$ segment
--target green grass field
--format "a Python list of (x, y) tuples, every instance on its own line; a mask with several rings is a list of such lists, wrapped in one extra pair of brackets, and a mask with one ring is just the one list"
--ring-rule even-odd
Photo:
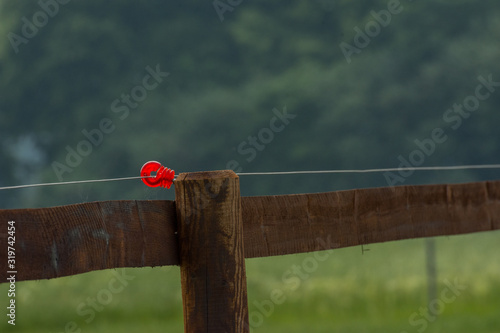
[[(253, 332), (392, 332), (397, 333), (430, 332), (500, 332), (500, 232), (490, 232), (469, 235), (436, 238), (438, 278), (438, 298), (433, 300), (428, 300), (425, 258), (425, 240), (421, 239), (369, 245), (363, 255), (360, 247), (356, 247), (316, 253), (246, 260), (250, 319)], [(101, 271), (47, 281), (18, 282), (16, 286), (16, 326), (7, 325), (8, 285), (0, 284), (0, 300), (3, 310), (0, 332), (51, 332), (183, 332), (181, 290), (178, 266), (154, 268), (114, 270)], [(428, 313), (420, 308), (434, 306), (434, 312)], [(454, 290), (449, 285), (457, 284)]]

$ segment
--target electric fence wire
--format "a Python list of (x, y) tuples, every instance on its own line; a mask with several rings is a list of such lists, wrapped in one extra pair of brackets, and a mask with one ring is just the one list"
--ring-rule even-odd
[[(335, 174), (360, 173), (400, 172), (401, 171), (439, 171), (483, 169), (500, 169), (500, 164), (484, 164), (482, 165), (443, 166), (414, 167), (400, 168), (361, 169), (333, 170), (320, 170), (298, 171), (257, 172), (237, 173), (235, 174), (239, 176), (256, 176), (279, 175), (290, 175)], [(136, 176), (132, 177), (127, 177), (89, 180), (70, 181), (34, 184), (20, 185), (0, 187), (0, 190), (7, 190), (29, 188), (48, 186), (53, 186), (92, 183), (107, 182), (131, 180), (147, 178), (154, 178), (155, 176)]]

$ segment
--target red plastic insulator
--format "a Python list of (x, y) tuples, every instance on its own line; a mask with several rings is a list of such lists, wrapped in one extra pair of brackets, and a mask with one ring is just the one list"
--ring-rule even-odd
[[(175, 171), (170, 169), (163, 166), (159, 162), (155, 161), (150, 161), (145, 163), (141, 169), (141, 177), (147, 177), (141, 179), (147, 185), (151, 187), (161, 187), (165, 188), (165, 187), (169, 189), (173, 183), (175, 175)], [(151, 173), (156, 172), (156, 175), (153, 177), (151, 177)]]

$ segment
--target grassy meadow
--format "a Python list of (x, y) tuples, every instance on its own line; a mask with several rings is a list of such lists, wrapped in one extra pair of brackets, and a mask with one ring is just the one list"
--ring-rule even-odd
[[(364, 252), (358, 247), (288, 256), (246, 260), (250, 322), (253, 332), (285, 333), (296, 332), (391, 332), (395, 333), (432, 332), (500, 332), (500, 232), (489, 232), (468, 235), (436, 238), (437, 288), (437, 299), (428, 299), (424, 239), (411, 240), (368, 245), (364, 247)], [(5, 315), (0, 323), (0, 332), (45, 333), (74, 332), (127, 332), (132, 333), (153, 332), (183, 332), (181, 289), (178, 266), (139, 269), (107, 270), (47, 281), (18, 282), (16, 286), (16, 326), (8, 325)], [(0, 300), (4, 310), (8, 302), (7, 285), (3, 283), (0, 287)], [(434, 306), (434, 312), (426, 312), (424, 307)]]

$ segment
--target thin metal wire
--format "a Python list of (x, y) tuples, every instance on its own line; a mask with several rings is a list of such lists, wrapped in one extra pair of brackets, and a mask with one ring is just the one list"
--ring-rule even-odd
[(500, 164), (491, 164), (487, 165), (474, 165), (452, 166), (441, 166), (419, 167), (397, 168), (366, 169), (340, 170), (328, 170), (306, 171), (298, 171), (276, 172), (264, 172), (242, 173), (236, 173), (240, 176), (273, 175), (286, 175), (309, 174), (322, 174), (345, 173), (371, 173), (384, 172), (407, 171), (431, 171), (454, 170), (481, 169), (500, 169)]
[[(311, 174), (329, 174), (352, 173), (372, 173), (385, 172), (408, 171), (434, 171), (457, 170), (484, 169), (500, 169), (500, 164), (487, 164), (483, 165), (474, 165), (452, 166), (439, 166), (419, 167), (397, 168), (366, 169), (328, 170), (292, 171), (264, 172), (236, 173), (239, 176), (253, 176), (276, 175), (288, 175)], [(132, 177), (128, 177), (104, 179), (86, 180), (61, 182), (34, 184), (0, 187), (0, 190), (4, 190), (28, 188), (47, 186), (78, 184), (103, 182), (107, 182), (151, 178), (155, 178), (155, 176), (149, 176), (145, 177), (141, 176), (136, 176)], [(177, 177), (175, 175), (174, 181)]]
[(50, 183), (32, 184), (24, 185), (10, 186), (4, 187), (0, 187), (0, 190), (16, 189), (36, 187), (49, 186), (63, 185), (78, 184), (88, 183), (107, 182), (127, 180), (147, 178), (154, 178), (154, 176), (143, 177), (141, 176), (137, 176), (133, 177), (114, 178), (106, 179), (85, 180), (75, 181), (58, 182)]

